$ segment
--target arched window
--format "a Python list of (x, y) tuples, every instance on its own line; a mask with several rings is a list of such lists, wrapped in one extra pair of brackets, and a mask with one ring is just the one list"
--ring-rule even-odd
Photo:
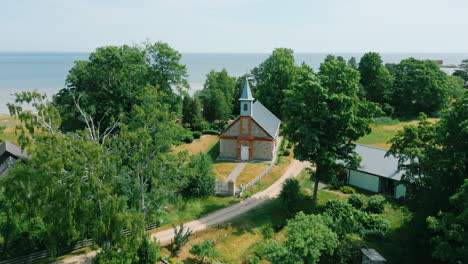
[(247, 103), (244, 103), (243, 107), (244, 109), (242, 110), (247, 111), (248, 110), (248, 106)]

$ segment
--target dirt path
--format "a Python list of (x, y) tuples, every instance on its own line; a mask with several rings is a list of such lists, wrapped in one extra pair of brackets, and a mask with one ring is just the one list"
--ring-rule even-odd
[[(281, 178), (266, 189), (236, 204), (219, 210), (199, 219), (186, 223), (185, 226), (195, 232), (203, 230), (211, 226), (231, 220), (261, 205), (265, 202), (279, 195), (282, 183), (287, 179), (291, 177), (296, 177), (304, 168), (309, 166), (309, 163), (305, 162), (301, 162), (297, 160), (293, 160)], [(61, 264), (91, 263), (92, 258), (97, 254), (97, 250), (86, 254), (57, 261), (53, 263)], [(159, 240), (162, 245), (171, 242), (174, 235), (173, 229), (162, 231), (151, 235), (151, 238)]]
[(242, 171), (243, 171), (247, 164), (246, 162), (241, 162), (243, 163), (239, 163), (229, 175), (227, 181), (237, 182), (236, 181), (237, 177), (239, 176)]

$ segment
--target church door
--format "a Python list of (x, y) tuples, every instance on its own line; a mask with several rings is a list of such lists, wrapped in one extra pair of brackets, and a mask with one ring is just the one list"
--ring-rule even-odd
[(241, 160), (248, 160), (249, 158), (249, 146), (246, 144), (242, 144), (241, 149)]

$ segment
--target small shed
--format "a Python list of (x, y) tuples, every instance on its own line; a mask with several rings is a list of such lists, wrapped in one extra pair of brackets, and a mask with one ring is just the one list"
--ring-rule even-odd
[(356, 169), (347, 169), (347, 184), (376, 193), (382, 193), (391, 195), (397, 198), (404, 197), (406, 194), (406, 186), (400, 183), (401, 179), (404, 174), (404, 171), (398, 169), (398, 159), (392, 156), (385, 157), (387, 150), (385, 149), (375, 147), (361, 144), (356, 144), (355, 151), (361, 158), (360, 166)]
[(28, 154), (23, 150), (19, 147), (12, 143), (8, 141), (4, 141), (0, 146), (0, 176), (5, 175), (8, 171), (8, 167), (15, 163), (18, 159), (26, 160), (28, 158)]
[(363, 248), (361, 249), (362, 255), (362, 264), (374, 264), (385, 263), (386, 261), (386, 259), (381, 256), (375, 249), (369, 249)]

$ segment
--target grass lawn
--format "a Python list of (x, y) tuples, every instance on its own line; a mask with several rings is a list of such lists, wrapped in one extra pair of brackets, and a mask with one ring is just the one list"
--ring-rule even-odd
[(238, 177), (236, 181), (236, 185), (238, 186), (241, 184), (246, 184), (253, 180), (254, 179), (267, 169), (269, 165), (269, 163), (265, 162), (256, 162), (254, 163), (248, 163), (244, 169)]
[(289, 156), (282, 156), (278, 157), (278, 161), (277, 162), (269, 172), (258, 182), (244, 192), (244, 196), (250, 196), (260, 191), (264, 190), (279, 179), (282, 176), (289, 166), (294, 158), (292, 149)]
[(239, 163), (231, 161), (215, 161), (217, 162), (213, 163), (213, 171), (215, 172), (216, 176), (217, 179), (226, 181), (229, 175), (232, 171)]
[(219, 141), (218, 136), (214, 135), (204, 135), (199, 139), (195, 139), (192, 143), (180, 145), (174, 148), (174, 151), (178, 151), (177, 152), (186, 150), (190, 154), (196, 154), (201, 152), (206, 153), (208, 153), (218, 142)]
[[(357, 140), (357, 143), (378, 147), (388, 149), (392, 146), (387, 142), (391, 139), (396, 135), (398, 131), (403, 130), (404, 126), (413, 125), (418, 125), (417, 119), (412, 121), (400, 122), (396, 124), (392, 125), (377, 125), (375, 124), (371, 125), (372, 132), (369, 134)], [(435, 122), (439, 119), (433, 118), (429, 119), (430, 122)]]

